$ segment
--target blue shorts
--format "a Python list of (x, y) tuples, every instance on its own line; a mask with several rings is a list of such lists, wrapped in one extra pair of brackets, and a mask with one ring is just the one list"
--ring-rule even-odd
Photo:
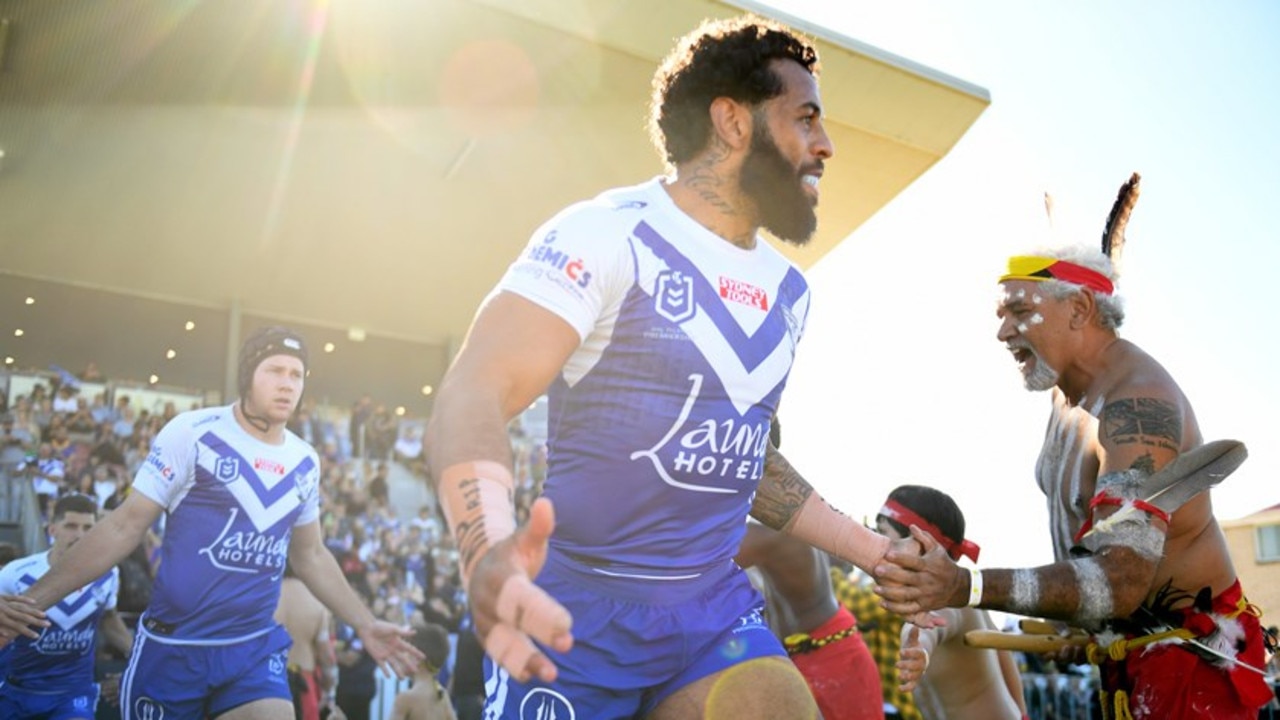
[(99, 696), (99, 686), (95, 683), (65, 692), (51, 693), (24, 690), (6, 681), (0, 684), (0, 718), (7, 720), (19, 720), (25, 718), (41, 718), (45, 720), (93, 720)]
[(742, 570), (726, 559), (723, 565), (696, 578), (684, 580), (656, 580), (608, 577), (553, 550), (535, 582), (568, 609), (573, 617), (574, 646), (566, 655), (542, 648), (559, 669), (557, 681), (518, 683), (485, 655), (486, 720), (535, 720), (545, 718), (640, 718), (679, 689), (702, 678), (751, 659), (787, 654), (763, 620), (763, 599)]
[(121, 680), (120, 701), (123, 720), (144, 720), (211, 717), (252, 701), (270, 698), (278, 698), (293, 703), (287, 677), (287, 655), (292, 641), (284, 627), (278, 625), (262, 635), (230, 644), (210, 645), (174, 644), (139, 628), (130, 662)]

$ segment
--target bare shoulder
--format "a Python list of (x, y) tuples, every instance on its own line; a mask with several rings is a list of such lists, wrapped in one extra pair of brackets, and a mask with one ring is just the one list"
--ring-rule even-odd
[(1138, 445), (1155, 454), (1175, 455), (1199, 444), (1202, 440), (1193, 410), (1185, 394), (1170, 373), (1153, 357), (1135, 345), (1126, 341), (1118, 341), (1110, 352), (1105, 374), (1100, 378), (1098, 394), (1105, 399), (1099, 414), (1099, 440), (1113, 451), (1119, 446)]

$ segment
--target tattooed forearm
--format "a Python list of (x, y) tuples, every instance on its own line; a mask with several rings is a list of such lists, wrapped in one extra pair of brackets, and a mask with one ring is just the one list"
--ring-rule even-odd
[(787, 525), (814, 491), (812, 487), (786, 460), (775, 448), (769, 446), (766, 451), (765, 470), (753, 502), (751, 515), (765, 525), (780, 530)]
[(1104, 438), (1118, 445), (1139, 443), (1145, 445), (1177, 451), (1181, 444), (1182, 430), (1182, 418), (1178, 407), (1170, 402), (1153, 398), (1131, 398), (1108, 403), (1101, 414), (1101, 432)]

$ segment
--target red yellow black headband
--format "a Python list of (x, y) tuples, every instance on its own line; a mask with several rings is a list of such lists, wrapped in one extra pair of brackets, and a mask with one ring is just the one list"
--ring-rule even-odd
[(962, 556), (970, 558), (973, 562), (977, 562), (980, 550), (979, 546), (968, 540), (957, 541), (948, 537), (935, 525), (929, 522), (915, 512), (891, 499), (886, 501), (879, 514), (896, 521), (908, 527), (913, 525), (929, 533), (946, 551), (953, 560), (957, 560)]
[(1106, 276), (1094, 270), (1069, 262), (1052, 258), (1033, 256), (1012, 256), (1008, 262), (1008, 272), (1000, 278), (1000, 282), (1012, 280), (1042, 281), (1055, 279), (1087, 287), (1097, 292), (1109, 295), (1114, 293), (1114, 284)]

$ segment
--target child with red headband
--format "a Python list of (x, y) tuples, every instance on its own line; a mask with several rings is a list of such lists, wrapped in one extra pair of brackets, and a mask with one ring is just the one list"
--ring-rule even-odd
[[(901, 690), (913, 692), (918, 709), (926, 720), (1016, 720), (1027, 716), (1020, 678), (1012, 657), (1009, 652), (966, 647), (963, 641), (965, 632), (976, 629), (995, 630), (995, 624), (985, 610), (966, 607), (939, 610), (947, 625), (928, 629), (909, 624), (903, 626), (901, 651), (898, 666)], [(891, 538), (906, 537), (913, 526), (930, 534), (954, 561), (966, 556), (972, 562), (977, 562), (980, 547), (964, 538), (965, 522), (963, 514), (950, 496), (930, 487), (906, 485), (894, 489), (877, 516), (877, 530)]]

